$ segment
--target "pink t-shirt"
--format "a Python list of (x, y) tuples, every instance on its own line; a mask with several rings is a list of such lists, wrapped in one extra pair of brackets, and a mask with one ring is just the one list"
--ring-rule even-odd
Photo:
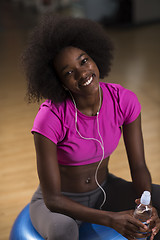
[[(75, 126), (75, 108), (71, 99), (68, 99), (64, 102), (57, 105), (48, 100), (41, 105), (34, 122), (32, 133), (37, 132), (43, 135), (52, 141), (57, 145), (57, 155), (59, 164), (64, 165), (76, 166), (89, 164), (100, 161), (102, 156), (102, 149), (98, 141), (82, 139), (77, 132)], [(138, 116), (140, 114), (141, 108), (140, 104), (135, 94), (129, 90), (128, 90), (117, 84), (99, 82), (103, 92), (103, 99), (101, 108), (99, 114), (99, 128), (104, 144), (104, 158), (108, 157), (117, 147), (121, 134), (121, 126), (124, 124), (128, 124), (135, 120)], [(87, 116), (83, 114), (77, 109), (78, 114), (77, 117), (77, 125), (80, 133), (83, 137), (100, 139), (97, 128), (97, 116)]]

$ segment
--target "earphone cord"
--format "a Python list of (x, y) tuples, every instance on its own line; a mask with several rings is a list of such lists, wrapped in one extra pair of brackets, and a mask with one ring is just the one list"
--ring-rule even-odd
[(96, 169), (95, 175), (95, 179), (96, 183), (103, 193), (104, 197), (102, 204), (101, 203), (100, 209), (102, 209), (102, 207), (106, 201), (106, 193), (105, 191), (99, 183), (97, 177), (99, 168), (104, 158), (104, 145), (102, 137), (99, 130), (99, 122), (98, 118), (99, 112), (97, 114), (97, 123), (98, 133), (101, 140), (101, 142), (99, 141), (102, 151), (102, 157)]
[[(82, 136), (79, 131), (77, 127), (77, 110), (76, 103), (71, 93), (70, 91), (70, 94), (72, 98), (75, 108), (75, 128), (77, 132), (82, 139), (88, 140), (92, 140), (96, 141), (100, 144), (102, 151), (102, 157), (96, 169), (95, 174), (95, 179), (96, 183), (103, 193), (104, 197), (103, 201), (100, 207), (101, 210), (106, 200), (106, 193), (105, 191), (99, 183), (97, 177), (99, 168), (104, 158), (104, 143), (102, 137), (100, 133), (99, 126), (99, 119), (98, 121), (99, 110), (97, 113), (97, 124), (98, 134), (100, 138), (101, 141), (97, 140), (99, 139), (93, 138), (87, 138)], [(101, 103), (101, 93), (100, 95), (100, 105)], [(100, 92), (100, 87), (99, 90)], [(99, 108), (100, 110), (100, 107)]]

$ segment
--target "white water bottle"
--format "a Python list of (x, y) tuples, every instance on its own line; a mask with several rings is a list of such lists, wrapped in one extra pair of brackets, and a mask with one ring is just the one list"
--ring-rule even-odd
[[(142, 195), (140, 200), (140, 204), (137, 206), (134, 212), (134, 216), (135, 218), (140, 220), (142, 222), (147, 225), (147, 223), (146, 223), (149, 218), (150, 220), (150, 218), (152, 214), (152, 207), (150, 205), (151, 199), (151, 195), (149, 191), (144, 191)], [(143, 240), (147, 240), (147, 237), (143, 237), (145, 238), (139, 238), (137, 239)]]

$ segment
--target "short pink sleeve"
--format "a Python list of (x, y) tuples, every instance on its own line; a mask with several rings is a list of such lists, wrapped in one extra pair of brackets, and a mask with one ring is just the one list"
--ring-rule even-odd
[(124, 122), (123, 120), (123, 124), (128, 124), (134, 121), (139, 115), (141, 111), (141, 106), (136, 95), (136, 94), (131, 91), (120, 86), (119, 89), (119, 106), (121, 110), (123, 116)]
[(63, 139), (63, 130), (61, 121), (57, 115), (47, 106), (41, 106), (38, 112), (34, 121), (33, 127), (31, 131), (32, 133), (36, 132), (41, 134), (46, 137), (52, 141), (56, 144)]

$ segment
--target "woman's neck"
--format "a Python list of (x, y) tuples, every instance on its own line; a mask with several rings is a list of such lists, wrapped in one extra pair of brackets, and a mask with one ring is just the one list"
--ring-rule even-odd
[(101, 107), (102, 101), (102, 90), (99, 86), (99, 89), (96, 94), (87, 96), (85, 97), (76, 96), (72, 96), (73, 103), (76, 104), (76, 108), (82, 113), (88, 116), (93, 116), (97, 115), (97, 111), (98, 113)]

